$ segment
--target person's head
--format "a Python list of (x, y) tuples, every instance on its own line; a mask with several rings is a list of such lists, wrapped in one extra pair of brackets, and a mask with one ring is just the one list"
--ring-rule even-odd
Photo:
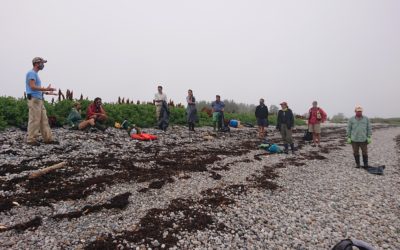
[(80, 102), (76, 102), (73, 104), (74, 108), (76, 108), (78, 110), (82, 109), (81, 108), (81, 103)]
[(34, 69), (38, 70), (36, 71), (43, 70), (44, 68), (44, 63), (45, 63), (48, 61), (40, 57), (36, 57), (34, 58), (33, 58), (32, 62)]
[(220, 95), (216, 95), (216, 101), (219, 102), (220, 102)]
[(264, 104), (264, 99), (262, 97), (259, 102), (261, 106), (262, 105)]
[(318, 105), (317, 101), (313, 101), (312, 104), (313, 108), (317, 108), (318, 106)]
[(188, 95), (191, 96), (193, 96), (193, 92), (190, 88), (188, 91)]
[(281, 103), (280, 104), (281, 108), (284, 109), (288, 108), (288, 106), (287, 102), (283, 102)]
[(361, 117), (363, 112), (363, 108), (360, 106), (356, 106), (355, 111), (355, 113), (357, 117)]
[(162, 93), (163, 87), (162, 86), (158, 86), (158, 92), (161, 93)]
[(95, 105), (97, 106), (101, 106), (102, 104), (102, 99), (100, 97), (96, 97), (94, 100)]

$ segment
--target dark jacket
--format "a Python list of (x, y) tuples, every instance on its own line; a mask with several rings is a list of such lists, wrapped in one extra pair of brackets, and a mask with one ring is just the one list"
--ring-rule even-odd
[(286, 124), (288, 129), (290, 129), (294, 127), (294, 118), (293, 113), (290, 108), (285, 111), (281, 110), (279, 110), (277, 120), (277, 124), (276, 128), (279, 129), (281, 128), (281, 124)]
[(256, 118), (261, 119), (267, 119), (268, 121), (268, 110), (267, 106), (263, 105), (259, 105), (256, 107), (255, 114)]

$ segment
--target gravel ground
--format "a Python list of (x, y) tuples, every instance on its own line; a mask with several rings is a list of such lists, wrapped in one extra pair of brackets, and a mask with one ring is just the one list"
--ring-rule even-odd
[[(233, 129), (230, 134), (209, 134), (209, 128), (199, 128), (190, 143), (186, 129), (176, 126), (165, 134), (151, 129), (146, 131), (159, 135), (159, 140), (151, 142), (139, 142), (131, 140), (122, 130), (108, 129), (106, 133), (89, 133), (59, 129), (53, 131), (62, 144), (33, 147), (24, 144), (24, 132), (11, 129), (0, 134), (0, 246), (4, 249), (112, 249), (120, 248), (159, 249), (167, 248), (186, 249), (236, 249), (240, 248), (279, 249), (329, 249), (343, 238), (354, 238), (364, 240), (379, 249), (400, 249), (400, 171), (399, 167), (400, 137), (397, 146), (395, 139), (400, 133), (400, 128), (380, 126), (374, 126), (373, 142), (370, 146), (370, 166), (386, 165), (385, 174), (381, 176), (369, 174), (364, 169), (355, 169), (350, 145), (345, 145), (343, 125), (329, 125), (323, 129), (322, 149), (314, 148), (300, 140), (302, 128), (295, 133), (298, 150), (295, 155), (268, 155), (265, 151), (257, 149), (259, 141), (253, 138), (256, 133), (253, 128)], [(67, 167), (48, 174), (36, 180), (30, 180), (25, 177), (34, 170), (67, 160)], [(270, 130), (271, 142), (279, 142), (278, 132)]]

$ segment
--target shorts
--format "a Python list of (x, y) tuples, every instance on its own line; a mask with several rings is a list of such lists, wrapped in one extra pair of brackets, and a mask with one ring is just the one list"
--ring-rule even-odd
[(320, 134), (321, 132), (321, 124), (317, 123), (318, 124), (309, 124), (309, 132), (314, 133)]
[(257, 118), (257, 125), (261, 127), (267, 127), (267, 120), (264, 118)]

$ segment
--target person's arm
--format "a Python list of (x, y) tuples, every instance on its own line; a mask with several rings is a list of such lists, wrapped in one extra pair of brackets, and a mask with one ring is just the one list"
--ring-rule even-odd
[(369, 139), (372, 135), (372, 131), (370, 123), (370, 121), (367, 117), (367, 136)]
[(159, 95), (155, 94), (153, 102), (156, 103), (162, 102), (161, 101), (158, 96)]
[(195, 104), (195, 101), (194, 103), (193, 98), (187, 97), (187, 103), (190, 105)]
[(259, 106), (257, 106), (255, 110), (255, 117), (258, 118), (259, 117), (258, 112), (259, 114)]
[(49, 84), (49, 86), (45, 88), (46, 87), (42, 87), (36, 86), (36, 83), (34, 79), (30, 79), (29, 84), (30, 88), (35, 91), (40, 91), (44, 92), (49, 91), (51, 92), (56, 90), (56, 89), (51, 87), (51, 84)]
[(346, 136), (347, 138), (351, 138), (352, 128), (352, 118), (350, 118), (348, 122), (347, 130), (346, 132)]
[(295, 123), (293, 122), (295, 122), (294, 115), (291, 109), (290, 111), (290, 119), (291, 129), (294, 128)]
[(95, 111), (93, 107), (93, 105), (89, 105), (87, 109), (87, 119), (89, 119), (93, 117), (95, 115), (96, 115)]
[(107, 117), (107, 115), (105, 110), (102, 105), (100, 108), (100, 115), (105, 116), (103, 117)]
[(74, 112), (72, 109), (67, 118), (68, 123), (72, 124), (74, 120)]
[(280, 123), (281, 111), (278, 111), (277, 120), (276, 129), (280, 129), (281, 124)]
[(265, 106), (266, 111), (265, 118), (266, 120), (267, 118), (267, 124), (268, 122), (268, 117), (269, 111), (267, 106)]
[(321, 110), (322, 120), (322, 122), (325, 122), (327, 119), (327, 114), (323, 109), (319, 109)]

